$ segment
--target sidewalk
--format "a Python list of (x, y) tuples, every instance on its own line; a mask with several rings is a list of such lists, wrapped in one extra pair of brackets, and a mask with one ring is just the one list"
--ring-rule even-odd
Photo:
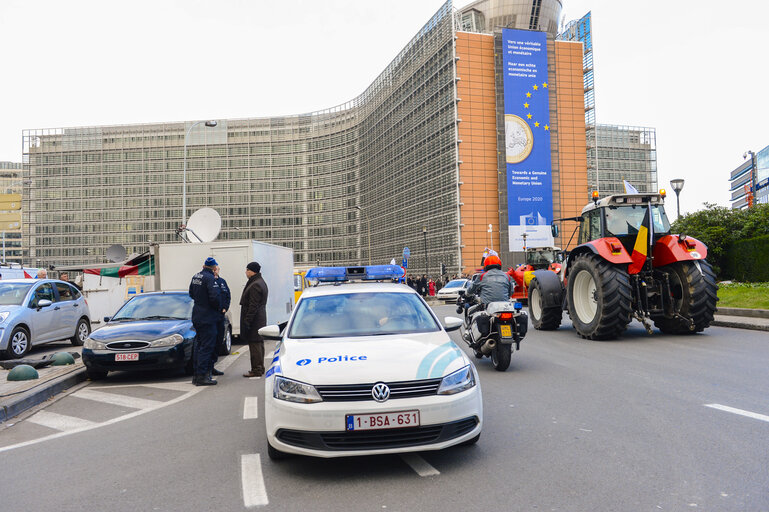
[(737, 308), (718, 308), (714, 316), (714, 320), (711, 325), (717, 326), (746, 329), (765, 331), (769, 331), (769, 310)]

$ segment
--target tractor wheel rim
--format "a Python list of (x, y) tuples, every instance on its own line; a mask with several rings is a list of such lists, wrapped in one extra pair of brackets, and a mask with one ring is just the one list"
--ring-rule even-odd
[(574, 281), (573, 295), (575, 311), (580, 321), (585, 324), (591, 323), (594, 319), (596, 315), (598, 307), (596, 299), (596, 284), (594, 279), (590, 272), (583, 270), (578, 273)]
[(19, 355), (25, 352), (27, 347), (28, 341), (25, 333), (20, 331), (16, 333), (13, 337), (11, 342), (13, 354)]
[(540, 300), (541, 300), (540, 295), (538, 288), (533, 288), (535, 289), (530, 289), (529, 300), (530, 305), (531, 309), (532, 318), (536, 320), (540, 319), (542, 315), (542, 310)]

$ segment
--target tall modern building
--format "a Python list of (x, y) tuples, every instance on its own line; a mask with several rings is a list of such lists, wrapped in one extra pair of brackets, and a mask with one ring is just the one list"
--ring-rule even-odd
[(747, 151), (745, 161), (730, 173), (730, 180), (731, 208), (736, 209), (748, 208), (751, 203), (758, 204), (764, 204), (769, 203), (769, 145), (753, 155)]
[(21, 163), (0, 161), (0, 260), (3, 264), (22, 263), (23, 246), (20, 219), (20, 204), (17, 200), (18, 196), (22, 191), (22, 173), (23, 167)]
[(583, 58), (585, 113), (587, 156), (587, 171), (589, 188), (605, 195), (624, 192), (623, 180), (629, 181), (641, 192), (657, 191), (656, 132), (654, 128), (596, 124), (593, 55), (592, 14), (589, 12), (578, 20), (570, 21), (556, 38), (560, 40), (582, 42), (584, 51)]
[(555, 41), (561, 0), (479, 0), (458, 11), (448, 0), (361, 95), (340, 106), (305, 114), (266, 118), (218, 119), (216, 126), (193, 122), (26, 130), (23, 135), (25, 189), (23, 227), (29, 243), (24, 263), (39, 265), (87, 265), (104, 261), (108, 246), (121, 243), (131, 252), (144, 252), (150, 242), (178, 241), (177, 227), (198, 207), (212, 207), (222, 215), (221, 240), (250, 238), (294, 248), (296, 265), (350, 265), (371, 260), (376, 263), (400, 262), (405, 247), (410, 247), (409, 272), (437, 275), (442, 262), (450, 273), (473, 271), (486, 247), (494, 248), (510, 264), (528, 235), (548, 231), (551, 219), (577, 214), (586, 201), (587, 175), (582, 42)]

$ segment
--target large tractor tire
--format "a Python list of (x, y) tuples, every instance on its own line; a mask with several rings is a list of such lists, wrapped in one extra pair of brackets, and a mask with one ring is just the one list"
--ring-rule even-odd
[(700, 332), (709, 326), (712, 321), (718, 299), (715, 275), (709, 263), (703, 259), (697, 262), (691, 261), (677, 262), (659, 269), (668, 273), (671, 289), (674, 311), (684, 317), (693, 320), (691, 324), (678, 318), (653, 317), (654, 323), (665, 334), (690, 334)]
[(632, 308), (632, 299), (630, 283), (626, 269), (610, 264), (595, 254), (582, 254), (577, 257), (568, 274), (568, 309), (573, 324), (579, 335), (586, 339), (599, 340), (615, 339), (621, 335), (631, 320)]
[(560, 326), (562, 318), (562, 309), (560, 305), (548, 307), (544, 306), (544, 294), (542, 285), (536, 277), (530, 281), (528, 292), (528, 308), (533, 327), (538, 330), (555, 330)]

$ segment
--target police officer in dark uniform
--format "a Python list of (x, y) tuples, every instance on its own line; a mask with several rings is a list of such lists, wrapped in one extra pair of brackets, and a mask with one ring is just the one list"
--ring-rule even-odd
[(197, 386), (212, 385), (218, 384), (216, 380), (212, 379), (212, 355), (215, 350), (217, 330), (217, 323), (221, 316), (221, 299), (219, 289), (214, 273), (217, 263), (214, 258), (210, 257), (206, 259), (202, 270), (193, 276), (189, 289), (189, 295), (194, 301), (194, 305), (191, 319), (196, 332), (194, 347), (194, 374), (192, 382)]
[(217, 370), (214, 366), (218, 359), (218, 348), (223, 342), (225, 334), (225, 315), (230, 306), (231, 298), (231, 294), (227, 282), (219, 274), (219, 266), (217, 265), (214, 270), (215, 279), (219, 287), (221, 305), (219, 310), (220, 316), (216, 324), (217, 330), (215, 347), (212, 353), (211, 371), (213, 376), (223, 375), (223, 371)]

